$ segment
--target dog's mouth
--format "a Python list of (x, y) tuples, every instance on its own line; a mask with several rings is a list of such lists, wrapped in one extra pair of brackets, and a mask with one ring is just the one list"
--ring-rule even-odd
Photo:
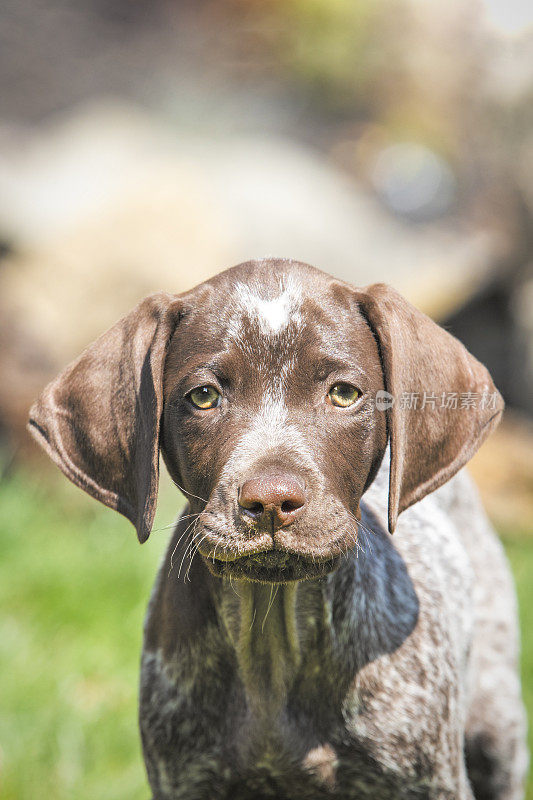
[(326, 560), (318, 561), (301, 555), (279, 550), (269, 550), (239, 557), (231, 560), (222, 560), (215, 558), (203, 557), (211, 573), (218, 577), (225, 577), (263, 583), (282, 583), (319, 578), (334, 570), (338, 564), (339, 556)]

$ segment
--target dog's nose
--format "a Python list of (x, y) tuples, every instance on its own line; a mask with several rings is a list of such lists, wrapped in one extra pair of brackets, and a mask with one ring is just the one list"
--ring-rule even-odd
[(276, 530), (289, 525), (303, 512), (306, 502), (306, 498), (304, 490), (300, 482), (289, 475), (273, 474), (247, 480), (240, 489), (238, 497), (239, 506), (242, 513), (257, 522), (265, 524), (270, 522)]

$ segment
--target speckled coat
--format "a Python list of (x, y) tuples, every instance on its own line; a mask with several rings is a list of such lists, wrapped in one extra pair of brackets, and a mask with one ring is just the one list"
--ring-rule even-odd
[[(361, 505), (366, 534), (361, 541), (362, 551), (350, 552), (336, 572), (323, 579), (282, 586), (273, 592), (264, 585), (213, 579), (196, 555), (187, 581), (177, 582), (169, 561), (183, 523), (179, 523), (160, 571), (147, 619), (141, 682), (140, 723), (148, 772), (155, 799), (260, 798), (330, 798), (362, 800), (409, 798), (472, 799), (471, 782), (478, 798), (520, 799), (527, 758), (524, 740), (525, 721), (517, 675), (516, 605), (510, 574), (499, 542), (485, 516), (472, 483), (465, 471), (401, 516), (394, 539), (386, 531), (387, 467), (385, 463)], [(195, 612), (183, 626), (164, 617), (179, 614), (184, 607)]]
[[(504, 405), (486, 369), (454, 338), (384, 284), (357, 289), (307, 265), (290, 260), (267, 258), (233, 267), (181, 296), (161, 293), (147, 298), (90, 346), (47, 387), (29, 412), (31, 433), (73, 482), (132, 521), (142, 543), (150, 533), (156, 506), (160, 451), (172, 478), (188, 498), (190, 507), (176, 527), (148, 609), (142, 664), (140, 719), (144, 753), (154, 800), (236, 800), (336, 798), (340, 800), (447, 799), (520, 800), (526, 766), (525, 727), (517, 667), (517, 623), (513, 588), (503, 553), (462, 468), (498, 422)], [(460, 406), (436, 401), (450, 395), (478, 401)], [(420, 405), (402, 402), (405, 395), (425, 398)]]

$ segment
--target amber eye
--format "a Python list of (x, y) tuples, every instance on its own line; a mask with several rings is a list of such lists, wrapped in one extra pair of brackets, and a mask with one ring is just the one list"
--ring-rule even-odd
[(360, 396), (360, 391), (355, 387), (346, 383), (338, 383), (333, 386), (328, 393), (328, 397), (331, 403), (335, 406), (343, 408), (346, 408), (354, 404)]
[(213, 386), (201, 386), (191, 391), (188, 396), (192, 404), (197, 408), (203, 410), (213, 409), (219, 405), (221, 395)]

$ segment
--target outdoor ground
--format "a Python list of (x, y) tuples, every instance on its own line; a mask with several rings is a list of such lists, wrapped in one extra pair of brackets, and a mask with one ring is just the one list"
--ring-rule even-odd
[[(165, 489), (151, 539), (141, 548), (129, 523), (86, 497), (59, 476), (42, 482), (19, 472), (0, 484), (0, 791), (3, 800), (31, 800), (48, 797), (58, 800), (145, 800), (149, 795), (142, 763), (136, 717), (137, 686), (143, 615), (156, 569), (166, 543), (170, 525), (182, 501), (178, 493)], [(533, 712), (533, 539), (506, 530), (503, 536), (516, 578), (521, 608), (524, 695), (531, 716)], [(533, 780), (529, 781), (527, 799), (533, 800)]]

